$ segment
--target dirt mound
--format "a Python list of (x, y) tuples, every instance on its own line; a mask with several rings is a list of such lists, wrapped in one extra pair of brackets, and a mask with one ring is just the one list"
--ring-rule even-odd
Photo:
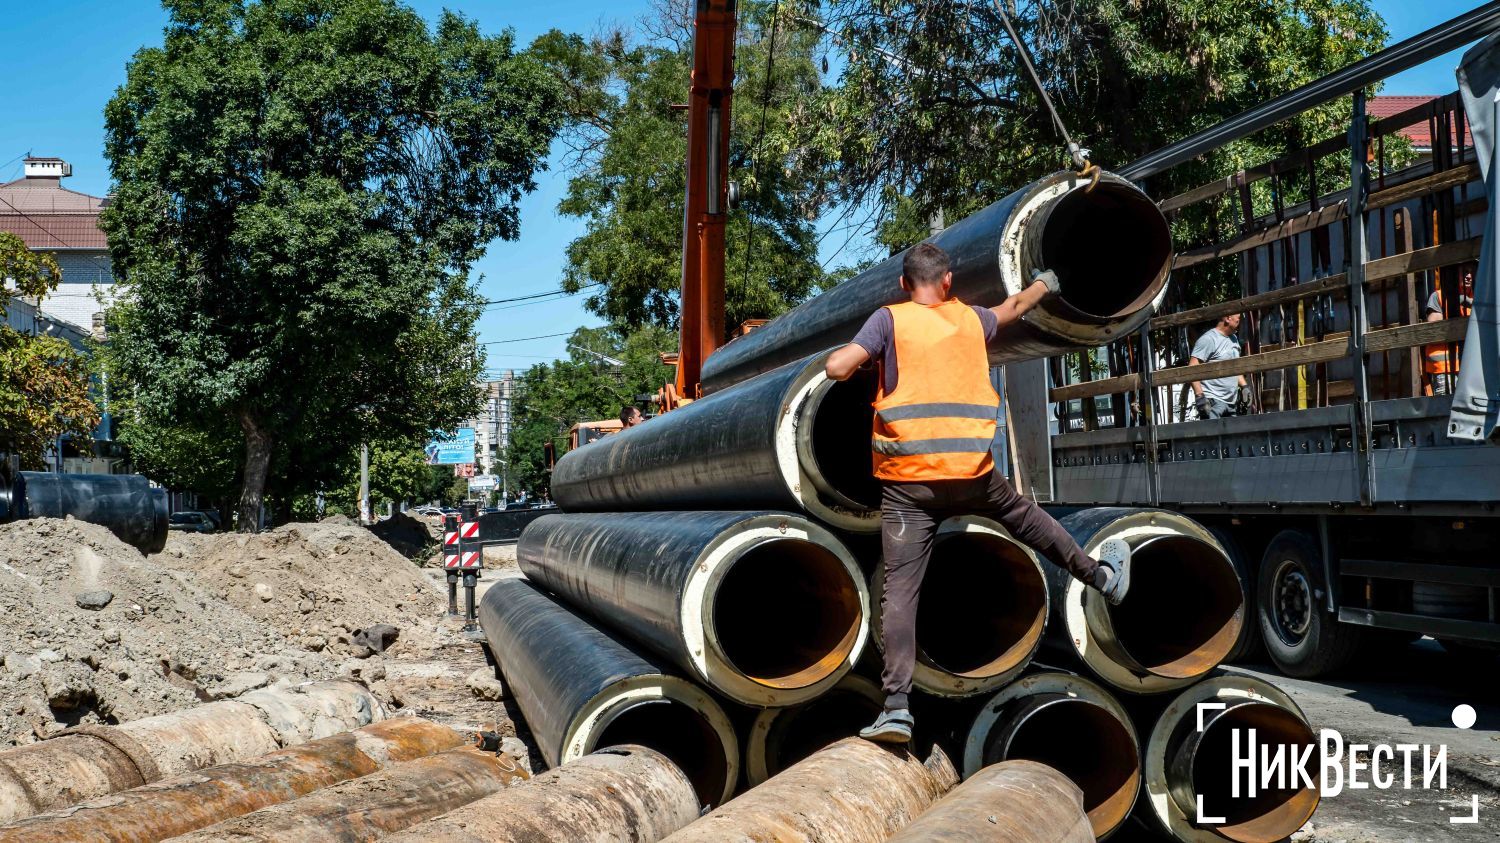
[(117, 722), (159, 714), (281, 682), (337, 676), (338, 662), (291, 645), (269, 625), (216, 597), (212, 581), (160, 564), (162, 556), (144, 557), (102, 527), (72, 520), (38, 519), (0, 526), (0, 745), (28, 743), (72, 725)]
[(303, 650), (328, 654), (342, 659), (367, 656), (369, 651), (355, 640), (354, 632), (382, 623), (398, 626), (400, 633), (392, 651), (430, 646), (432, 617), (437, 606), (436, 596), (415, 565), (365, 528), (347, 523), (294, 523), (260, 534), (172, 534), (162, 555), (162, 563), (180, 571), (193, 571), (205, 585), (210, 583), (228, 603), (265, 622)]
[(421, 563), (432, 554), (440, 539), (437, 527), (428, 520), (416, 518), (406, 514), (398, 512), (391, 517), (378, 522), (368, 528), (371, 532), (383, 540), (404, 557)]

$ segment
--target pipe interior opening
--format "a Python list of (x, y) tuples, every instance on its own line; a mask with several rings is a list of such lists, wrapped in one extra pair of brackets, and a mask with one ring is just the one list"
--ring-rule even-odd
[(1194, 679), (1220, 664), (1233, 647), (1244, 620), (1242, 587), (1230, 561), (1211, 544), (1186, 536), (1164, 536), (1139, 544), (1132, 553), (1130, 588), (1123, 603), (1108, 610), (1119, 645), (1152, 674), (1169, 678)]
[(826, 548), (805, 539), (767, 539), (744, 552), (730, 564), (713, 595), (711, 642), (716, 642), (722, 658), (751, 680), (771, 688), (794, 689), (809, 686), (836, 672), (849, 659), (863, 622), (858, 586), (838, 556)]
[(1127, 817), (1135, 801), (1141, 777), (1138, 747), (1124, 724), (1108, 710), (1092, 702), (1058, 694), (1056, 699), (1033, 710), (1011, 735), (1008, 747), (986, 745), (985, 764), (1008, 760), (1032, 760), (1052, 766), (1080, 787), (1084, 797), (1084, 807), (1096, 836), (1100, 836), (1118, 827)]
[(1001, 537), (985, 533), (946, 533), (938, 536), (922, 586), (916, 621), (918, 656), (929, 665), (947, 673), (974, 678), (997, 676), (1026, 664), (1040, 642), (1046, 617), (1046, 587), (1041, 571), (1019, 546)]
[(873, 473), (870, 439), (873, 423), (873, 404), (877, 389), (877, 372), (870, 370), (858, 372), (844, 382), (831, 382), (816, 396), (810, 408), (813, 417), (811, 426), (813, 471), (836, 496), (844, 498), (840, 503), (870, 510), (879, 509), (881, 501), (881, 488)]
[[(1234, 768), (1233, 735), (1238, 732), (1242, 756), (1249, 757), (1245, 748), (1251, 729), (1255, 730), (1255, 758), (1270, 759), (1280, 752), (1289, 760), (1317, 741), (1310, 727), (1292, 711), (1264, 703), (1246, 703), (1227, 710), (1208, 725), (1191, 764), (1193, 792), (1202, 796), (1204, 816), (1225, 817), (1225, 824), (1215, 826), (1215, 831), (1231, 840), (1247, 843), (1282, 840), (1302, 827), (1316, 809), (1320, 797), (1316, 788), (1278, 787), (1274, 776), (1270, 788), (1261, 788), (1262, 781), (1255, 781), (1255, 797), (1248, 796), (1252, 771)], [(1232, 798), (1234, 777), (1239, 775), (1239, 798)], [(1283, 784), (1290, 785), (1294, 782), (1289, 775)]]
[(1050, 208), (1044, 226), (1041, 252), (1045, 268), (1055, 271), (1061, 283), (1060, 299), (1084, 314), (1100, 318), (1118, 318), (1136, 311), (1151, 301), (1167, 280), (1166, 266), (1171, 254), (1171, 238), (1165, 219), (1149, 198), (1125, 185), (1101, 181), (1093, 190), (1075, 189), (1057, 200)]
[(767, 774), (774, 775), (839, 740), (856, 734), (879, 714), (883, 705), (865, 695), (845, 688), (836, 688), (812, 702), (785, 710), (774, 722), (767, 735), (766, 758)]
[(599, 734), (594, 743), (595, 749), (628, 744), (637, 744), (656, 750), (674, 762), (691, 782), (701, 806), (719, 805), (726, 791), (729, 763), (722, 739), (705, 716), (690, 706), (676, 700), (664, 699), (644, 701), (628, 707), (615, 716)]

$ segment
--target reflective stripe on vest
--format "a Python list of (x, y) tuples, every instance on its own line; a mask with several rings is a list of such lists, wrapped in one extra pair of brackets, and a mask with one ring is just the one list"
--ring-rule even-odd
[(1435, 374), (1450, 374), (1454, 368), (1450, 364), (1447, 344), (1431, 344), (1424, 347), (1424, 372), (1430, 375)]
[(973, 309), (954, 299), (932, 307), (909, 302), (889, 307), (894, 324), (893, 340), (899, 380), (890, 395), (883, 392), (876, 398), (872, 447), (875, 476), (887, 481), (912, 482), (975, 478), (986, 475), (994, 468), (990, 454), (1000, 401), (991, 383), (982, 323)]

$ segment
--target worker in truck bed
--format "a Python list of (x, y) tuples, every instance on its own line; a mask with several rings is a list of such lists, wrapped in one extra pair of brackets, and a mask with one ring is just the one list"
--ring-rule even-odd
[(1039, 273), (1033, 284), (995, 308), (971, 307), (948, 297), (952, 279), (948, 256), (937, 246), (923, 243), (907, 251), (900, 282), (911, 301), (876, 310), (851, 343), (833, 352), (825, 365), (828, 377), (843, 381), (872, 360), (879, 369), (880, 379), (872, 439), (874, 474), (881, 480), (884, 589), (882, 608), (884, 712), (861, 735), (869, 740), (898, 743), (910, 740), (913, 721), (908, 705), (915, 659), (915, 624), (919, 593), (939, 523), (954, 515), (975, 514), (995, 518), (1016, 538), (1116, 604), (1123, 599), (1128, 587), (1129, 547), (1113, 539), (1100, 548), (1100, 560), (1091, 559), (1050, 515), (1015, 491), (994, 466), (990, 451), (1001, 401), (990, 381), (987, 347), (1002, 327), (1015, 321), (1060, 287), (1054, 273)]
[[(1212, 419), (1244, 414), (1248, 408), (1247, 382), (1243, 374), (1193, 381), (1191, 385), (1196, 397), (1195, 405), (1200, 419)], [(1239, 313), (1222, 316), (1215, 326), (1201, 336), (1193, 347), (1189, 361), (1190, 366), (1240, 358), (1240, 347), (1235, 335), (1242, 318)]]

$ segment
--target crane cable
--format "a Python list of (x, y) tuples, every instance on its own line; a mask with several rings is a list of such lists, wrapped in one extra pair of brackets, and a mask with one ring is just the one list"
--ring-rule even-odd
[(1081, 178), (1091, 178), (1091, 182), (1087, 190), (1091, 190), (1097, 185), (1101, 172), (1100, 168), (1088, 160), (1088, 150), (1083, 149), (1073, 140), (1053, 104), (1033, 64), (1028, 48), (1018, 34), (1003, 6), (1003, 0), (992, 0), (1002, 23), (1016, 47), (1022, 62), (1042, 101), (1057, 131), (1064, 141), (1068, 153)]

